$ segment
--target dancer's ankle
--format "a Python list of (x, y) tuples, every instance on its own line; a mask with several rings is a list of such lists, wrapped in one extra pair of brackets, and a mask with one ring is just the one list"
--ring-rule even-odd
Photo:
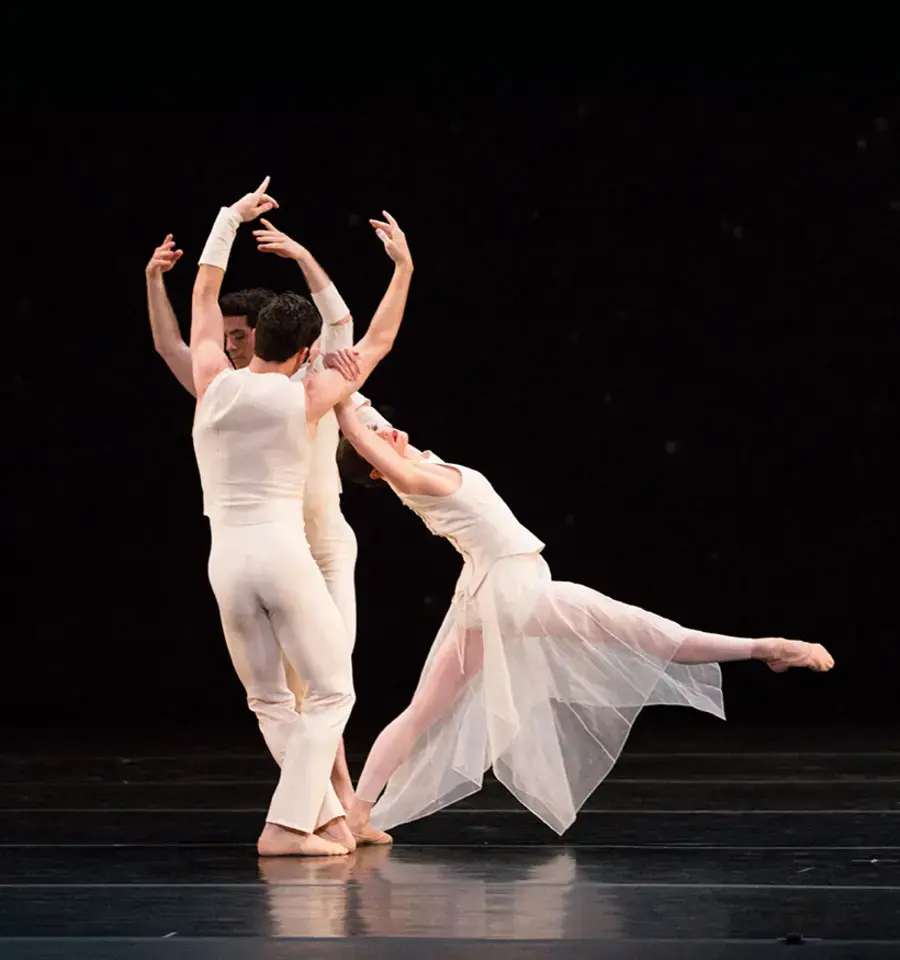
[(774, 638), (759, 638), (753, 640), (752, 654), (752, 658), (767, 662), (778, 656), (779, 650), (779, 642)]
[(357, 821), (369, 822), (371, 810), (374, 805), (372, 802), (363, 801), (358, 795), (355, 795), (352, 803), (348, 810), (348, 818)]

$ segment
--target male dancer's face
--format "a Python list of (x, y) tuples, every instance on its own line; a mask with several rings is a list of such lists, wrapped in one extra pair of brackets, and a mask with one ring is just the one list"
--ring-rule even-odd
[(241, 369), (248, 366), (253, 356), (254, 342), (254, 330), (249, 327), (246, 316), (224, 316), (225, 338), (225, 350), (236, 369)]

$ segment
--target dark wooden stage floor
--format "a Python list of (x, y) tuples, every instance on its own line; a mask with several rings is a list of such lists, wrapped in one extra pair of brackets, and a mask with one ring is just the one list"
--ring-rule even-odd
[[(812, 731), (743, 733), (703, 724), (690, 733), (634, 737), (611, 778), (596, 793), (563, 843), (491, 781), (483, 793), (426, 820), (396, 830), (394, 848), (364, 849), (342, 860), (259, 860), (253, 847), (273, 781), (273, 764), (251, 740), (229, 753), (197, 736), (172, 743), (122, 736), (117, 743), (45, 737), (18, 741), (0, 757), (0, 956), (6, 960), (126, 960), (136, 958), (273, 960), (277, 958), (542, 958), (704, 958), (833, 957), (900, 957), (900, 757), (885, 735), (856, 730), (837, 737)], [(796, 933), (806, 938), (803, 947), (786, 943)]]

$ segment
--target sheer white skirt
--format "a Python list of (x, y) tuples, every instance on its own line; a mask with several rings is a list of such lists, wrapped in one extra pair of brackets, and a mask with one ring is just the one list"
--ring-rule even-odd
[(572, 823), (581, 806), (611, 770), (641, 709), (648, 704), (691, 706), (724, 719), (720, 668), (716, 663), (686, 664), (672, 662), (681, 644), (698, 633), (637, 607), (622, 603), (582, 585), (553, 581), (544, 558), (534, 554), (505, 558), (496, 562), (473, 597), (459, 589), (432, 646), (410, 707), (378, 738), (357, 789), (362, 800), (375, 800), (386, 779), (386, 790), (372, 810), (372, 825), (382, 830), (423, 817), (479, 790), (488, 768), (535, 815), (561, 835)]

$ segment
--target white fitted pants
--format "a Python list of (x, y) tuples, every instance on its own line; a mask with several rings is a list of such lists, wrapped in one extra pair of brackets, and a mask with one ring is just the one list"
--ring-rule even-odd
[[(341, 512), (339, 502), (330, 502), (320, 507), (307, 503), (304, 515), (306, 537), (313, 557), (323, 577), (329, 593), (338, 609), (350, 638), (351, 651), (355, 643), (356, 626), (355, 567), (357, 556), (357, 542), (353, 530)], [(298, 711), (306, 696), (307, 684), (286, 660), (285, 665), (289, 687), (294, 694)]]
[[(355, 699), (352, 676), (350, 637), (305, 539), (301, 518), (294, 511), (276, 519), (252, 523), (213, 522), (209, 577), (219, 607), (225, 638), (236, 671), (247, 692), (248, 705), (255, 712), (266, 743), (282, 770), (270, 807), (267, 821), (307, 833), (345, 813), (329, 781), (335, 755)], [(296, 713), (284, 666), (285, 658), (307, 685), (302, 713)]]

